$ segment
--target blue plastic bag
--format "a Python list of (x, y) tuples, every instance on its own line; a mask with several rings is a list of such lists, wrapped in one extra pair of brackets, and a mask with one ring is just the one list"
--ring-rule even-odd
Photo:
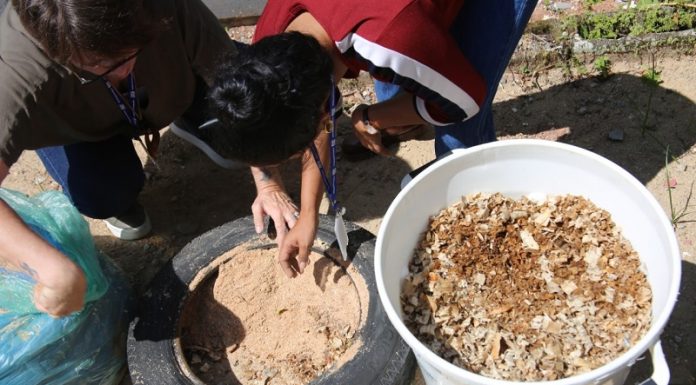
[(98, 252), (86, 222), (64, 194), (53, 190), (31, 197), (6, 189), (0, 189), (0, 197), (39, 235), (61, 251), (82, 268), (88, 283), (84, 309), (67, 317), (53, 318), (36, 310), (32, 300), (32, 293), (35, 283), (31, 277), (23, 273), (0, 268), (0, 385), (37, 385), (88, 384), (113, 385), (119, 382), (125, 370), (125, 346), (131, 306), (130, 290), (120, 271)]

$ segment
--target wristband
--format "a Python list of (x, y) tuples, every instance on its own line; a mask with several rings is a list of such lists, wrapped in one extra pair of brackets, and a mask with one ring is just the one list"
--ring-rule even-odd
[(362, 110), (362, 122), (365, 127), (366, 127), (367, 133), (373, 135), (378, 133), (379, 131), (371, 124), (368, 113), (369, 106)]

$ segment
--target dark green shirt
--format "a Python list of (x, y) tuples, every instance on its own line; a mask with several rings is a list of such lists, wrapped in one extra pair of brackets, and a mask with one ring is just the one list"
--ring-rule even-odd
[[(9, 4), (0, 16), (0, 157), (8, 166), (16, 162), (23, 150), (86, 141), (98, 141), (118, 134), (137, 135), (136, 129), (128, 124), (103, 82), (99, 81), (83, 86), (76, 75), (67, 68), (47, 57), (36, 40), (24, 29), (14, 8)], [(137, 88), (146, 91), (148, 102), (142, 113), (142, 131), (164, 128), (184, 112), (193, 100), (196, 74), (210, 83), (214, 66), (227, 50), (234, 50), (233, 43), (215, 17), (200, 0), (158, 0), (157, 5), (169, 21), (169, 28), (139, 52), (134, 71)]]

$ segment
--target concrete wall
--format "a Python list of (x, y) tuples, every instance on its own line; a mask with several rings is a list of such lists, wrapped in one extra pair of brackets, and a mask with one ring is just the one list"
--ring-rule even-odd
[(265, 0), (202, 0), (220, 20), (230, 21), (234, 24), (246, 24), (253, 23), (260, 14), (267, 1)]
[[(254, 21), (261, 12), (266, 3), (266, 0), (202, 0), (213, 12), (219, 19), (228, 20), (234, 23), (243, 24)], [(2, 11), (9, 0), (0, 0), (0, 11)]]

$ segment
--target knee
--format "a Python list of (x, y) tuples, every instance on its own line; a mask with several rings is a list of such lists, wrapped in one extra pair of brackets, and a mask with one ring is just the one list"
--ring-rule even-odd
[(69, 193), (73, 203), (80, 213), (88, 217), (96, 219), (104, 219), (115, 216), (127, 210), (136, 200), (139, 194), (142, 189), (143, 183), (124, 184), (100, 185), (92, 184), (88, 186), (73, 186)]

